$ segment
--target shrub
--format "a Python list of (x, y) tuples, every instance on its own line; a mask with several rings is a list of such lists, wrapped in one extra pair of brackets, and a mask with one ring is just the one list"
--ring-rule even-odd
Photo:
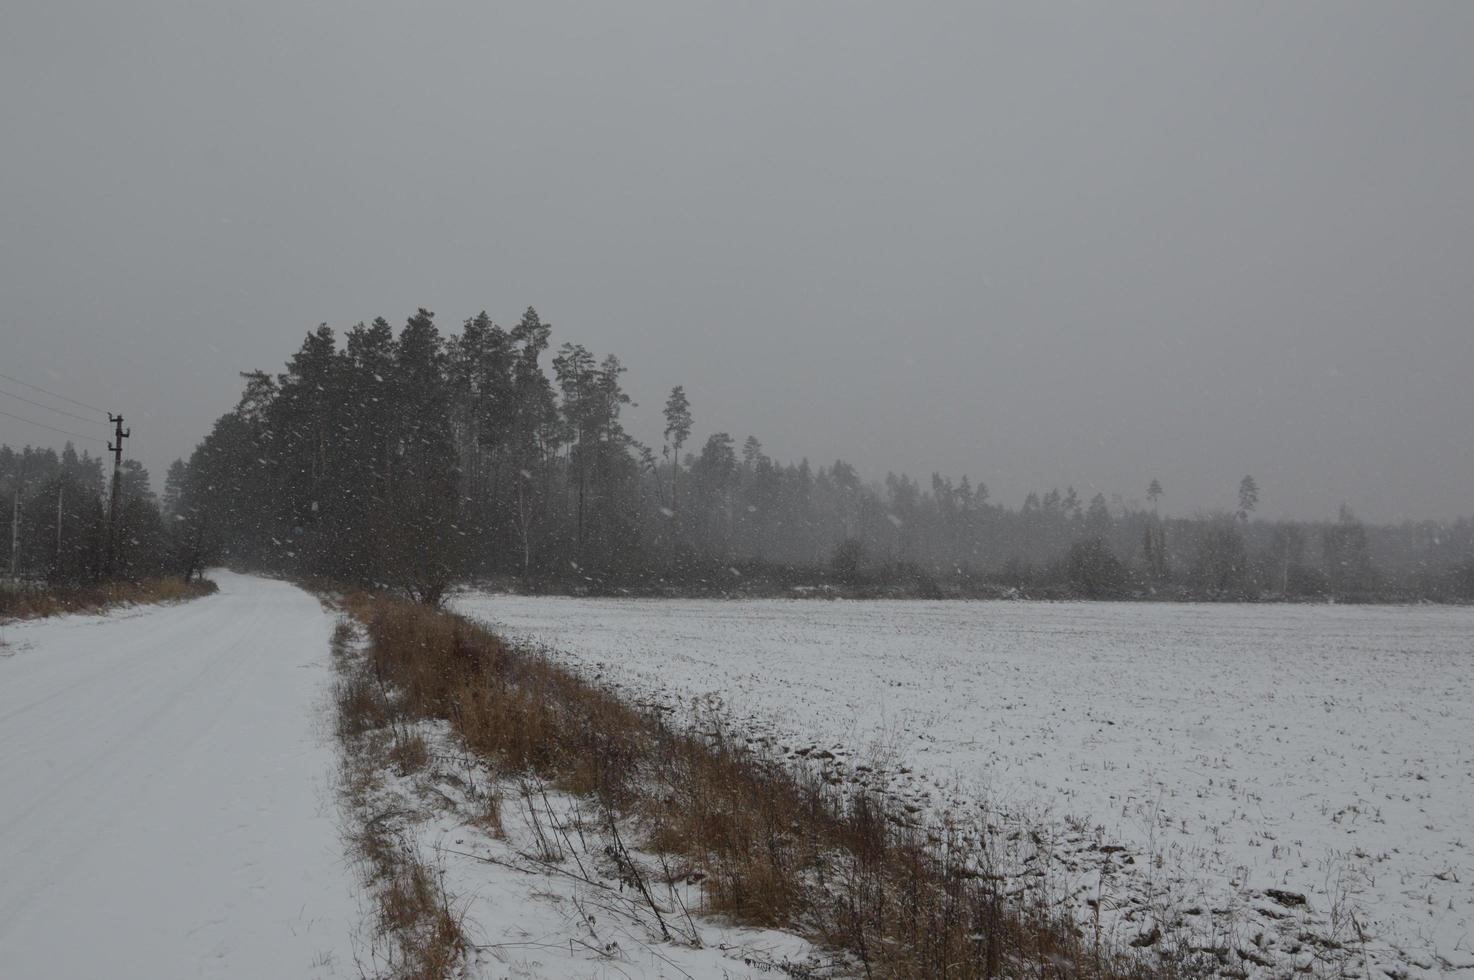
[(831, 559), (831, 568), (836, 578), (843, 584), (852, 585), (859, 583), (865, 555), (863, 542), (856, 538), (846, 538), (835, 547)]
[(1070, 547), (1066, 561), (1066, 574), (1068, 582), (1078, 593), (1091, 598), (1103, 598), (1121, 594), (1129, 586), (1129, 575), (1126, 568), (1103, 539), (1095, 537), (1077, 542)]

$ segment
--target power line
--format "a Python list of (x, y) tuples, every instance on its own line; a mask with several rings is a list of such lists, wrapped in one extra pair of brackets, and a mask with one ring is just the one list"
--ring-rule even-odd
[(0, 410), (0, 415), (59, 433), (94, 442), (100, 442), (104, 441), (94, 437), (53, 426)]
[(80, 407), (105, 415), (107, 411), (91, 404), (80, 401), (28, 382), (0, 373), (1, 378), (34, 390), (38, 391)]
[(17, 399), (31, 405), (45, 409), (83, 422), (94, 423), (98, 420), (59, 409), (31, 399), (0, 389), (0, 395)]

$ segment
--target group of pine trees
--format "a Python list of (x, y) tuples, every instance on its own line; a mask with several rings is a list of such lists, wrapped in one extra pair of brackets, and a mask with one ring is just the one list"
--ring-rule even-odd
[[(779, 463), (751, 436), (740, 442), (720, 430), (693, 445), (693, 402), (679, 385), (666, 398), (661, 445), (644, 446), (622, 427), (624, 365), (571, 342), (553, 348), (551, 328), (531, 308), (508, 330), (481, 313), (447, 335), (423, 308), (397, 330), (382, 318), (337, 335), (326, 324), (311, 332), (280, 374), (248, 372), (238, 405), (219, 419), (189, 459), (171, 466), (163, 503), (155, 503), (133, 465), (123, 498), (136, 563), (163, 563), (188, 576), (214, 561), (368, 586), (389, 586), (432, 602), (458, 579), (506, 576), (532, 589), (719, 593), (829, 581), (852, 589), (910, 594), (1211, 595), (1474, 596), (1474, 521), (1366, 527), (1346, 510), (1333, 522), (1312, 524), (1254, 520), (1260, 490), (1252, 476), (1240, 483), (1238, 513), (1159, 518), (1160, 480), (1149, 481), (1145, 505), (1069, 489), (1029, 494), (1016, 510), (994, 502), (985, 483), (933, 474), (927, 486), (904, 474), (867, 484), (850, 464)], [(26, 554), (43, 555), (50, 480), (75, 480), (77, 503), (54, 566), (95, 570), (102, 473), (97, 459), (73, 459), (27, 481)], [(0, 488), (6, 479), (13, 455), (0, 457)]]
[(176, 539), (168, 522), (175, 512), (184, 468), (182, 463), (172, 467), (163, 502), (155, 498), (146, 469), (135, 460), (125, 460), (119, 470), (119, 506), (115, 525), (110, 529), (106, 506), (109, 490), (100, 458), (78, 453), (69, 442), (62, 452), (26, 447), (19, 451), (0, 444), (0, 573), (67, 586), (92, 584), (107, 579), (143, 580), (179, 570)]

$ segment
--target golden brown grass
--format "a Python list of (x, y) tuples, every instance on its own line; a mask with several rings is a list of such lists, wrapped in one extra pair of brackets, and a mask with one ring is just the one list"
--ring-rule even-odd
[(386, 975), (397, 980), (442, 980), (453, 975), (463, 959), (466, 943), (459, 916), (435, 870), (423, 860), (414, 844), (404, 841), (385, 819), (369, 818), (349, 838), (350, 845), (366, 871), (365, 879), (375, 898), (374, 938), (389, 942), (384, 951)]
[(1074, 924), (1036, 905), (1007, 900), (1001, 893), (1001, 876), (991, 873), (988, 843), (948, 827), (923, 828), (881, 793), (825, 780), (819, 772), (795, 770), (762, 756), (712, 723), (699, 735), (673, 729), (656, 713), (642, 712), (531, 651), (511, 649), (492, 634), (451, 613), (388, 599), (354, 595), (344, 605), (367, 626), (369, 663), (380, 692), (379, 708), (354, 708), (366, 720), (389, 704), (382, 691), (395, 692), (392, 713), (404, 718), (447, 718), (468, 745), (506, 773), (535, 775), (597, 801), (607, 816), (644, 829), (648, 848), (675, 858), (681, 873), (702, 875), (708, 912), (724, 914), (740, 922), (795, 930), (841, 953), (866, 977), (920, 978), (1063, 977), (1155, 977), (1172, 975), (1172, 968), (1095, 946)]
[(100, 611), (121, 605), (178, 601), (216, 593), (217, 587), (214, 581), (199, 579), (187, 584), (177, 577), (148, 579), (135, 582), (110, 582), (87, 586), (49, 587), (41, 589), (12, 591), (0, 589), (0, 618), (30, 619), (71, 613)]
[(402, 775), (421, 769), (429, 759), (424, 737), (400, 724), (403, 716), (392, 703), (389, 690), (366, 670), (353, 663), (347, 650), (355, 632), (347, 622), (340, 622), (333, 636), (333, 650), (340, 677), (335, 689), (336, 729), (343, 746), (343, 790), (355, 819), (347, 839), (375, 902), (372, 956), (377, 966), (382, 955), (383, 975), (400, 980), (435, 980), (456, 975), (467, 948), (460, 917), (435, 869), (424, 861), (416, 845), (402, 831), (395, 810), (374, 811), (376, 790), (391, 767)]

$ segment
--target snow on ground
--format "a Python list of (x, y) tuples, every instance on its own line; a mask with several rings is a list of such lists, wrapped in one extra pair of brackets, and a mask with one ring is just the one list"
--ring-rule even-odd
[[(829, 749), (858, 763), (877, 752), (914, 771), (912, 792), (937, 809), (966, 796), (1064, 828), (1055, 858), (1078, 876), (1071, 886), (1081, 904), (1106, 882), (1130, 892), (1171, 890), (1174, 917), (1227, 914), (1240, 947), (1271, 974), (1311, 966), (1329, 938), (1346, 950), (1338, 970), (1474, 978), (1474, 608), (1037, 603), (597, 600), (469, 594), (456, 607), (519, 638), (542, 642), (585, 673), (677, 710), (718, 700), (749, 733), (771, 736), (792, 755)], [(1121, 855), (1100, 860), (1102, 839), (1127, 846)]]
[(335, 750), (321, 723), (332, 622), (311, 596), (286, 584), (220, 572), (220, 594), (179, 604), (0, 625), (0, 973), (7, 977), (92, 978), (217, 976), (315, 978), (357, 976), (350, 939), (360, 914), (339, 836), (333, 779)]
[[(497, 773), (442, 721), (421, 721), (344, 737), (346, 812), (364, 836), (392, 842), (394, 853), (413, 855), (432, 875), (468, 944), (464, 977), (491, 980), (574, 980), (656, 978), (692, 980), (751, 980), (758, 977), (801, 976), (817, 980), (840, 975), (834, 959), (795, 934), (743, 927), (700, 914), (703, 890), (698, 877), (638, 848), (640, 829), (625, 822), (616, 831), (596, 802), (573, 796), (539, 780)], [(371, 975), (397, 975), (390, 964), (403, 966), (404, 950), (382, 935), (359, 952)], [(343, 676), (366, 675), (360, 638), (344, 649)], [(420, 763), (395, 763), (392, 747), (418, 740), (426, 747)], [(366, 859), (361, 868), (372, 892), (383, 868)]]
[[(739, 980), (788, 975), (822, 978), (836, 975), (831, 960), (798, 936), (778, 931), (740, 927), (699, 914), (701, 885), (694, 880), (663, 883), (661, 861), (604, 830), (593, 805), (535, 781), (493, 780), (444, 724), (421, 722), (412, 727), (431, 747), (431, 761), (424, 770), (410, 774), (387, 773), (364, 807), (437, 873), (469, 943), (465, 976), (482, 980), (632, 980), (636, 979)], [(486, 810), (489, 791), (501, 797), (502, 832), (492, 833), (478, 816)], [(634, 882), (631, 868), (638, 868), (644, 890)]]

